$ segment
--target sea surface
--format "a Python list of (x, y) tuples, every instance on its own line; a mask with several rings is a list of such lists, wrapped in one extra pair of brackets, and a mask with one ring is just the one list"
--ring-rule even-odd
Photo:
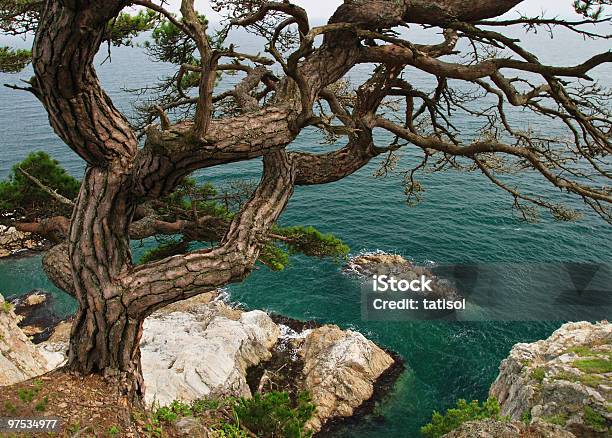
[[(381, 163), (380, 159), (340, 182), (322, 186), (298, 188), (281, 219), (281, 224), (306, 224), (337, 235), (350, 246), (352, 255), (379, 250), (398, 253), (419, 264), (439, 265), (458, 264), (514, 266), (505, 273), (503, 287), (535, 306), (542, 306), (542, 292), (532, 288), (525, 278), (538, 275), (539, 266), (568, 262), (609, 264), (612, 260), (612, 228), (574, 200), (572, 205), (585, 213), (581, 221), (570, 223), (558, 222), (545, 213), (536, 224), (521, 222), (511, 210), (511, 199), (478, 173), (449, 172), (422, 175), (423, 200), (416, 208), (406, 205), (400, 173), (377, 179), (373, 174)], [(403, 356), (407, 368), (391, 392), (376, 407), (374, 415), (338, 431), (336, 437), (419, 437), (419, 428), (430, 419), (432, 411), (448, 408), (460, 398), (484, 400), (502, 359), (516, 342), (530, 342), (548, 336), (562, 323), (551, 307), (545, 321), (457, 321), (363, 322), (360, 307), (361, 281), (342, 272), (342, 263), (296, 256), (285, 271), (278, 273), (260, 267), (243, 283), (227, 287), (232, 299), (250, 308), (262, 308), (299, 319), (311, 319), (359, 330), (373, 340)], [(12, 166), (32, 151), (45, 150), (76, 176), (81, 177), (84, 163), (53, 134), (42, 107), (32, 95), (0, 87), (0, 179), (7, 176)], [(113, 49), (111, 61), (102, 62), (107, 53), (100, 53), (98, 73), (117, 106), (130, 115), (136, 96), (124, 90), (148, 85), (169, 71), (168, 65), (152, 63), (140, 47)], [(68, 314), (74, 310), (74, 302), (52, 286), (40, 267), (40, 256), (0, 261), (0, 291), (6, 295), (24, 293), (38, 287), (58, 294), (58, 312)], [(555, 64), (580, 62), (595, 52), (610, 49), (609, 44), (586, 41), (565, 32), (552, 41), (546, 33), (528, 36), (526, 46), (536, 51), (544, 62)], [(262, 162), (255, 161), (208, 169), (197, 174), (199, 180), (219, 184), (238, 179), (258, 179)], [(306, 129), (290, 148), (318, 152), (342, 145), (324, 145), (319, 131)], [(523, 128), (530, 127), (549, 133), (559, 129), (554, 121), (537, 119), (514, 109), (509, 116)], [(540, 176), (527, 173), (511, 176), (511, 182), (522, 182), (530, 190), (559, 196)], [(474, 121), (458, 113), (455, 124), (470, 138), (477, 135)], [(423, 74), (408, 70), (405, 77), (419, 87), (430, 89), (435, 83)], [(400, 168), (407, 169), (418, 161), (409, 145), (401, 153)], [(365, 65), (349, 75), (354, 85), (363, 82), (371, 68)], [(236, 40), (243, 51), (257, 46), (260, 42), (240, 34)], [(611, 67), (598, 67), (593, 76), (610, 85)], [(0, 74), (0, 83), (13, 83), (32, 74), (28, 71), (15, 75)], [(134, 242), (134, 258), (138, 258), (151, 242)], [(436, 36), (414, 32), (415, 42), (429, 41)], [(380, 145), (390, 142), (390, 136), (377, 132), (377, 140)]]

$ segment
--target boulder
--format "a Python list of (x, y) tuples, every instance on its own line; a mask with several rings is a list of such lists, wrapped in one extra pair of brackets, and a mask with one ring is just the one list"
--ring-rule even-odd
[(390, 367), (395, 363), (394, 359), (384, 351), (359, 333), (351, 330), (344, 331), (333, 325), (326, 325), (310, 331), (305, 337), (299, 353), (304, 363), (303, 370), (303, 389), (308, 390), (316, 407), (313, 418), (307, 423), (307, 428), (314, 431), (319, 431), (324, 423), (332, 417), (350, 417), (361, 404), (372, 397), (376, 380)]
[(141, 346), (143, 373), (146, 386), (146, 404), (167, 405), (176, 399), (190, 401), (201, 398), (231, 396), (251, 396), (246, 379), (246, 369), (270, 358), (270, 349), (278, 341), (279, 328), (264, 311), (237, 312), (221, 302), (201, 305), (189, 312), (155, 313), (145, 321)]
[(0, 294), (0, 386), (4, 386), (9, 385), (23, 381), (45, 373), (48, 369), (48, 365), (46, 360), (37, 350), (18, 326), (17, 323), (17, 317), (14, 312), (11, 305)]
[(490, 389), (490, 395), (497, 398), (500, 403), (501, 413), (515, 420), (528, 419), (558, 424), (578, 437), (610, 437), (612, 394), (612, 324), (605, 322), (594, 324), (586, 322), (565, 324), (546, 339), (531, 343), (516, 344), (512, 349), (510, 355), (500, 364), (500, 373)]

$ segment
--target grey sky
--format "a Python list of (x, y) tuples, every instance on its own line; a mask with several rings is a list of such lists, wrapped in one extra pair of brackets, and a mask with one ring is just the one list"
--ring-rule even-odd
[[(540, 13), (543, 10), (547, 12), (549, 16), (569, 16), (572, 12), (572, 0), (526, 0), (509, 13), (511, 16), (516, 15), (516, 11), (524, 12), (531, 15)], [(309, 16), (313, 19), (324, 19), (329, 17), (342, 2), (342, 0), (293, 0), (293, 2), (303, 7), (309, 12)], [(199, 11), (203, 11), (213, 21), (218, 20), (218, 15), (211, 10), (209, 6), (210, 2), (207, 0), (196, 0), (196, 5)], [(181, 0), (170, 0), (170, 9), (177, 10)]]

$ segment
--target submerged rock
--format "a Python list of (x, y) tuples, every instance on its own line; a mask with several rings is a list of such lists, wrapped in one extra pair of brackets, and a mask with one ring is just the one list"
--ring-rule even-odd
[(509, 357), (502, 362), (499, 375), (491, 387), (490, 395), (499, 399), (502, 414), (510, 417), (515, 420), (528, 419), (558, 424), (578, 437), (609, 437), (612, 423), (612, 324), (605, 322), (594, 324), (586, 322), (566, 323), (546, 339), (531, 343), (516, 344), (512, 349)]
[(425, 298), (433, 300), (438, 299), (444, 299), (454, 301), (458, 301), (462, 298), (455, 288), (452, 283), (435, 275), (431, 270), (426, 267), (415, 265), (401, 256), (396, 254), (390, 254), (382, 252), (377, 252), (359, 255), (351, 258), (345, 267), (344, 271), (350, 274), (355, 274), (369, 281), (372, 276), (377, 275), (386, 275), (394, 278), (399, 281), (404, 280), (410, 281), (417, 280), (424, 276), (431, 281), (430, 285), (431, 291), (417, 292), (409, 292), (406, 294), (416, 298)]
[(17, 317), (13, 311), (11, 305), (0, 294), (0, 386), (10, 385), (16, 383), (38, 376), (46, 372), (48, 368), (48, 364), (46, 360), (37, 350), (17, 325)]

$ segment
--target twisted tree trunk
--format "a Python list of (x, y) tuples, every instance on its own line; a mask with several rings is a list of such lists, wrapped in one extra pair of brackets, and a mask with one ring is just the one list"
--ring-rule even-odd
[[(262, 69), (255, 69), (233, 93), (244, 114), (231, 118), (212, 120), (211, 96), (216, 62), (194, 18), (193, 1), (183, 0), (186, 24), (198, 38), (200, 54), (210, 62), (204, 63), (200, 98), (195, 122), (183, 121), (168, 127), (168, 121), (147, 131), (147, 143), (141, 151), (131, 126), (102, 89), (92, 65), (108, 24), (131, 1), (48, 0), (41, 16), (34, 45), (33, 64), (36, 79), (32, 85), (48, 113), (52, 128), (88, 165), (70, 224), (67, 242), (51, 250), (45, 259), (45, 268), (54, 283), (77, 298), (79, 307), (72, 330), (68, 368), (83, 374), (98, 373), (111, 377), (132, 403), (140, 403), (144, 392), (139, 345), (144, 318), (160, 307), (245, 278), (251, 270), (272, 227), (287, 204), (295, 185), (321, 184), (338, 180), (360, 169), (383, 150), (373, 146), (372, 131), (378, 122), (374, 114), (410, 59), (395, 62), (393, 56), (364, 48), (356, 34), (345, 30), (327, 33), (322, 47), (305, 51), (307, 58), (290, 60), (285, 67), (289, 76), (281, 81), (273, 103), (260, 109), (248, 92), (265, 76)], [(184, 176), (196, 169), (253, 158), (263, 156), (264, 172), (257, 190), (229, 225), (217, 247), (168, 258), (141, 266), (133, 266), (130, 250), (130, 234), (142, 231), (131, 223), (136, 207), (144, 199), (157, 198), (172, 191)], [(377, 70), (358, 92), (353, 114), (338, 110), (349, 130), (347, 147), (327, 154), (287, 153), (284, 149), (313, 118), (312, 106), (319, 96), (329, 100), (332, 107), (339, 108), (325, 88), (342, 78), (355, 64), (368, 57), (382, 57), (389, 64)], [(480, 0), (473, 4), (457, 0), (421, 1), (378, 1), (345, 3), (332, 18), (331, 23), (358, 24), (365, 30), (394, 26), (405, 21), (424, 22), (486, 18), (502, 13), (521, 0)], [(304, 32), (308, 32), (308, 23), (297, 15)], [(407, 47), (399, 55), (415, 58)], [(447, 49), (431, 45), (430, 52)], [(277, 3), (279, 11), (288, 6)]]

